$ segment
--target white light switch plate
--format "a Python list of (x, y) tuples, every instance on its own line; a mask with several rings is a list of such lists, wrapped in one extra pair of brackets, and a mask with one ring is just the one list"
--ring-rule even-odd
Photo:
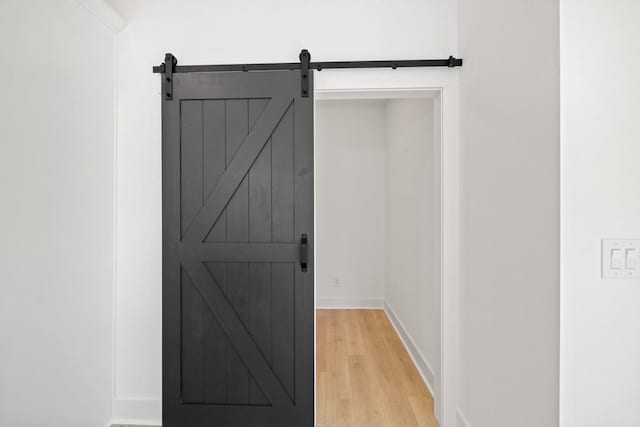
[(636, 278), (640, 277), (640, 239), (602, 239), (602, 278)]

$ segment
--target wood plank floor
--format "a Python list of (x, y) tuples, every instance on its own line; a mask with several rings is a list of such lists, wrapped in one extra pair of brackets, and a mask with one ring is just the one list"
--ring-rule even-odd
[(317, 427), (363, 426), (370, 427), (380, 426), (397, 427), (405, 426), (438, 427), (433, 412), (433, 399), (405, 348), (383, 310), (317, 310), (316, 348), (317, 368), (316, 386), (317, 390)]

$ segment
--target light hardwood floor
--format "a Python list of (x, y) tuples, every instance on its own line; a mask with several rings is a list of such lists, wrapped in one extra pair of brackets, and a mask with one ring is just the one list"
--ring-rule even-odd
[(393, 427), (411, 426), (438, 427), (433, 412), (433, 399), (405, 348), (383, 310), (317, 310), (316, 355), (317, 360), (316, 391), (317, 427), (361, 426), (366, 427), (384, 426)]

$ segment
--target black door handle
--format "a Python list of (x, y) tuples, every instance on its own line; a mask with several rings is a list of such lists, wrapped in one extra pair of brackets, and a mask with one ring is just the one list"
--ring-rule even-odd
[(302, 273), (307, 271), (308, 257), (308, 237), (306, 233), (301, 234), (300, 247), (300, 263)]

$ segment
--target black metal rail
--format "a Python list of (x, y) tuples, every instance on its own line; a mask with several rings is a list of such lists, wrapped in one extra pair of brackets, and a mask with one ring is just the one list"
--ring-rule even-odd
[[(309, 68), (320, 71), (324, 69), (346, 69), (369, 68), (390, 68), (392, 69), (414, 67), (453, 67), (462, 66), (464, 60), (452, 57), (448, 59), (401, 60), (394, 61), (388, 60), (364, 61), (345, 61), (309, 62)], [(174, 67), (173, 73), (208, 72), (235, 71), (257, 71), (280, 70), (297, 70), (301, 69), (301, 63), (297, 62), (293, 63), (278, 63), (244, 64), (206, 65), (178, 65)], [(164, 73), (165, 69), (165, 63), (153, 67), (153, 73)]]
[[(279, 70), (302, 70), (303, 79), (309, 69), (321, 71), (325, 69), (349, 69), (372, 68), (389, 68), (394, 69), (416, 67), (446, 67), (453, 68), (463, 65), (463, 59), (451, 56), (446, 59), (395, 60), (347, 61), (310, 62), (310, 53), (306, 50), (302, 50), (300, 57), (300, 62), (280, 63), (245, 64), (203, 65), (177, 65), (176, 57), (169, 53), (165, 54), (165, 62), (152, 68), (154, 73), (164, 74), (166, 78), (165, 99), (172, 99), (172, 73), (212, 72), (235, 71), (241, 72)], [(166, 66), (171, 63), (171, 67)]]

